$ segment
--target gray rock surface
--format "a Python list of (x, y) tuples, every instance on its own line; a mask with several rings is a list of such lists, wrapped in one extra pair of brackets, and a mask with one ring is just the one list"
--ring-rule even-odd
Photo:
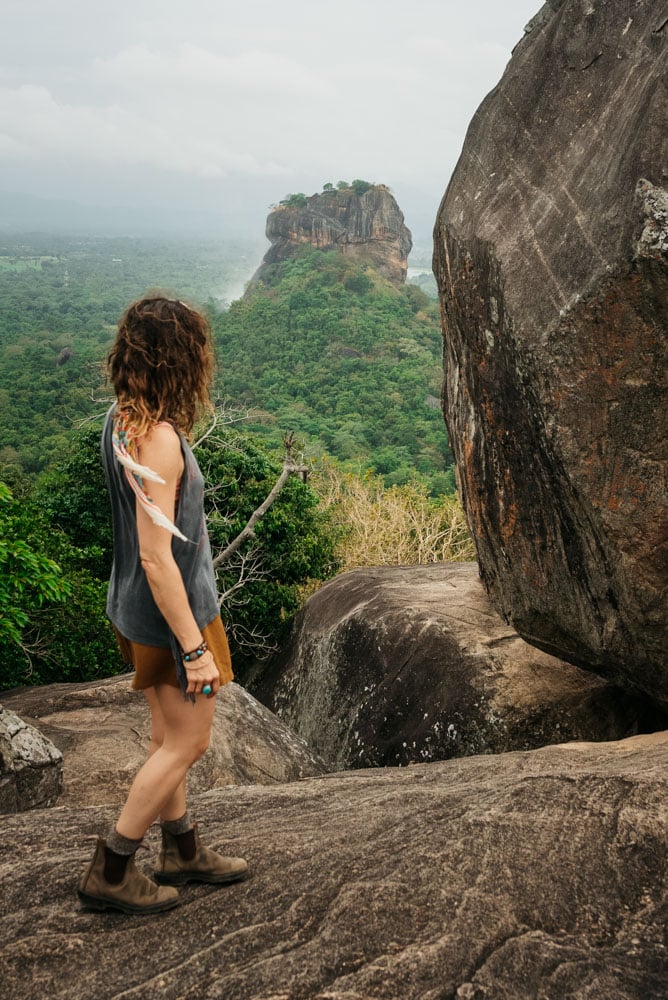
[[(83, 835), (96, 833), (112, 817), (109, 809), (57, 809), (5, 818), (0, 846), (0, 972), (4, 1000), (32, 997), (143, 1000), (375, 1000), (654, 1000), (668, 995), (668, 897), (665, 878), (668, 861), (668, 734), (608, 744), (565, 746), (407, 767), (336, 774), (280, 786), (229, 787), (200, 795), (195, 807), (206, 841), (249, 858), (250, 880), (227, 888), (187, 887), (180, 908), (149, 919), (80, 912), (75, 894), (76, 879), (93, 849)], [(139, 863), (151, 871), (158, 845), (155, 831), (150, 836), (151, 854)]]
[(0, 704), (0, 814), (19, 812), (53, 805), (59, 797), (62, 783), (62, 755), (53, 743), (7, 707)]
[(334, 767), (391, 765), (450, 758), (469, 754), (531, 748), (572, 739), (617, 739), (633, 731), (640, 703), (594, 675), (556, 659), (527, 644), (494, 612), (473, 562), (423, 566), (358, 569), (339, 576), (314, 593), (296, 620), (289, 643), (266, 669), (255, 693)]
[(462, 153), (438, 214), (434, 264), (444, 315), (444, 406), (468, 520), (476, 545), (482, 576), (497, 609), (528, 642), (668, 704), (666, 497), (668, 268), (668, 213), (665, 193), (668, 7), (666, 0), (548, 3), (516, 49), (499, 85), (488, 95), (471, 122)]
[(265, 277), (269, 266), (294, 257), (307, 245), (325, 251), (335, 250), (345, 255), (369, 262), (383, 275), (398, 284), (405, 282), (407, 271), (407, 261), (412, 245), (411, 234), (404, 222), (404, 217), (389, 189), (383, 185), (375, 185), (359, 196), (353, 189), (317, 194), (308, 198), (305, 207), (278, 205), (267, 217), (266, 233), (271, 245), (252, 281)]
[[(123, 802), (132, 778), (145, 759), (149, 738), (149, 714), (144, 697), (130, 688), (128, 676), (81, 684), (59, 684), (25, 688), (4, 695), (4, 704), (28, 720), (55, 744), (63, 754), (63, 790), (60, 804), (71, 806)], [(211, 742), (208, 752), (189, 772), (189, 790), (191, 794), (230, 784), (281, 783), (323, 773), (327, 769), (298, 736), (236, 683), (230, 683), (218, 696)]]

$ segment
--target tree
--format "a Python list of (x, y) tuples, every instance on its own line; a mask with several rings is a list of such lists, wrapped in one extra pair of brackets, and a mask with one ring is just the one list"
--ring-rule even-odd
[(289, 194), (279, 202), (280, 205), (290, 207), (305, 207), (307, 204), (307, 198), (305, 194), (301, 192), (297, 193)]
[(373, 186), (370, 182), (360, 179), (354, 179), (351, 184), (352, 189), (354, 190), (357, 195), (363, 195), (367, 191)]
[(348, 290), (360, 295), (365, 294), (370, 291), (373, 286), (373, 282), (368, 275), (362, 272), (358, 272), (350, 275), (344, 279), (344, 287)]
[(311, 581), (326, 579), (336, 571), (337, 563), (334, 554), (336, 532), (326, 511), (321, 508), (318, 496), (306, 481), (306, 468), (294, 453), (294, 442), (288, 438), (283, 465), (253, 438), (236, 430), (222, 428), (220, 432), (210, 435), (196, 451), (207, 485), (207, 518), (217, 576), (221, 612), (227, 628), (237, 670), (244, 672), (252, 662), (263, 659), (276, 649), (302, 599), (302, 591)]
[(323, 185), (323, 191), (326, 192), (333, 192), (335, 189), (333, 183), (329, 182), (328, 182)]
[(4, 483), (0, 483), (0, 605), (2, 612), (0, 619), (0, 643), (8, 643), (24, 649), (24, 637), (31, 613), (40, 608), (47, 602), (62, 601), (70, 595), (71, 589), (56, 562), (44, 555), (32, 529), (29, 508), (15, 501), (10, 489)]
[(36, 489), (35, 498), (43, 513), (44, 517), (53, 528), (60, 529), (79, 550), (88, 569), (97, 579), (106, 580), (111, 570), (112, 554), (112, 538), (111, 511), (103, 469), (100, 458), (100, 427), (89, 426), (71, 436), (66, 456), (49, 469), (41, 478)]
[(85, 566), (86, 554), (71, 543), (65, 534), (51, 525), (32, 494), (25, 490), (20, 502), (6, 502), (5, 490), (0, 519), (0, 603), (4, 612), (0, 624), (0, 689), (28, 683), (41, 684), (59, 681), (83, 681), (116, 673), (124, 669), (110, 624), (105, 615), (106, 583), (95, 578)]
[(339, 180), (336, 186), (338, 190), (345, 190), (349, 188), (350, 186), (348, 182), (347, 181)]

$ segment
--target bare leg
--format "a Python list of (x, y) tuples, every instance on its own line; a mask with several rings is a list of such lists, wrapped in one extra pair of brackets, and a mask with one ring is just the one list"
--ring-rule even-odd
[[(177, 795), (180, 786), (184, 785), (187, 770), (207, 750), (215, 708), (215, 698), (197, 697), (195, 704), (185, 702), (181, 693), (177, 688), (166, 685), (158, 685), (153, 690), (164, 724), (162, 745), (151, 750), (149, 758), (137, 774), (131, 787), (127, 799), (116, 826), (118, 833), (127, 838), (141, 839), (151, 824), (167, 807), (180, 806), (180, 799)], [(183, 794), (183, 806), (179, 815), (185, 813), (185, 794)]]
[[(163, 745), (165, 730), (165, 721), (155, 689), (152, 687), (144, 690), (144, 694), (148, 702), (151, 713), (151, 734), (147, 757), (149, 758)], [(165, 820), (171, 820), (180, 819), (185, 813), (187, 808), (186, 799), (186, 779), (184, 778), (169, 801), (165, 802), (160, 811), (160, 819)]]
[(143, 693), (148, 703), (151, 716), (151, 723), (149, 747), (147, 753), (147, 759), (151, 757), (162, 745), (164, 741), (165, 729), (165, 721), (160, 706), (155, 687), (151, 687), (143, 690)]

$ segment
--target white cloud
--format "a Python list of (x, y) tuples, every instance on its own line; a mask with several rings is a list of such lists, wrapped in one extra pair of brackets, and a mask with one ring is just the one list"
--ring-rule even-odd
[(276, 196), (323, 181), (358, 176), (389, 183), (428, 187), (438, 201), (456, 159), (468, 121), (485, 93), (496, 83), (525, 22), (537, 9), (541, 0), (472, 0), (463, 8), (458, 0), (336, 0), (283, 0), (279, 5), (260, 0), (191, 0), (187, 6), (175, 0), (119, 0), (104, 11), (84, 0), (8, 0), (12, 27), (0, 39), (0, 162), (14, 178), (26, 164), (25, 177), (68, 178), (70, 198), (84, 183), (91, 198), (98, 176), (100, 201), (113, 200), (114, 169), (135, 180), (125, 184), (138, 199), (142, 189), (149, 196), (171, 177), (183, 203), (209, 194), (211, 180), (231, 185), (275, 177)]
[(27, 85), (17, 88), (0, 88), (0, 134), (4, 140), (0, 148), (0, 156), (39, 158), (63, 158), (83, 164), (92, 161), (117, 162), (121, 164), (141, 164), (202, 177), (223, 177), (232, 172), (254, 175), (283, 173), (285, 168), (270, 158), (261, 160), (251, 152), (234, 150), (219, 135), (203, 131), (198, 123), (176, 114), (173, 108), (167, 107), (160, 119), (153, 119), (136, 110), (116, 104), (100, 107), (60, 104), (46, 88)]
[(175, 52), (156, 52), (144, 44), (134, 44), (110, 58), (95, 60), (92, 67), (96, 75), (128, 90), (134, 90), (138, 85), (182, 91), (185, 87), (209, 102), (213, 98), (202, 88), (214, 88), (213, 96), (251, 96), (270, 95), (274, 101), (278, 95), (306, 99), (333, 96), (333, 91), (321, 75), (310, 70), (282, 53), (252, 49), (229, 55), (213, 51), (191, 44), (184, 44)]
[(29, 154), (29, 149), (16, 138), (16, 137), (0, 132), (0, 159), (11, 159), (23, 157)]

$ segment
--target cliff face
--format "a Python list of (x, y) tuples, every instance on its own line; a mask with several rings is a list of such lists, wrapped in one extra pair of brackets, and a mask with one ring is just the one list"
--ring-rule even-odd
[(272, 244), (254, 278), (261, 280), (267, 266), (286, 260), (298, 253), (305, 244), (324, 251), (337, 250), (345, 255), (369, 261), (382, 274), (393, 282), (403, 283), (406, 278), (408, 255), (412, 246), (411, 233), (405, 225), (403, 215), (388, 188), (378, 184), (360, 195), (351, 188), (340, 191), (325, 192), (308, 197), (306, 206), (278, 205), (267, 218), (266, 235)]
[(444, 406), (467, 515), (476, 543), (482, 577), (497, 608), (525, 639), (558, 656), (597, 671), (668, 703), (666, 572), (666, 325), (668, 321), (668, 200), (665, 189), (665, 68), (668, 4), (654, 0), (591, 2), (565, 0), (546, 5), (528, 36), (518, 45), (501, 81), (475, 115), (436, 222), (434, 263), (443, 311), (445, 383)]

